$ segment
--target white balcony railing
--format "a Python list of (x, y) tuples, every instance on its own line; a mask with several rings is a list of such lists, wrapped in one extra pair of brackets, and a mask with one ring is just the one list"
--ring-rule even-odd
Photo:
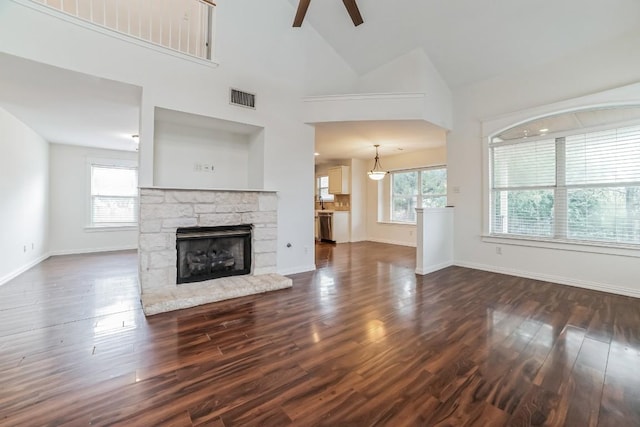
[(31, 0), (94, 24), (161, 46), (203, 59), (212, 59), (212, 52), (215, 16), (215, 4), (207, 0)]

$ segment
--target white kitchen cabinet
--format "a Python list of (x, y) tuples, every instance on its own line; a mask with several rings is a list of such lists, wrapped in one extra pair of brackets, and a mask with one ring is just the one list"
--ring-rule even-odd
[(337, 166), (328, 169), (328, 175), (329, 185), (328, 192), (331, 194), (350, 194), (350, 170), (349, 166)]
[(350, 241), (350, 212), (346, 211), (335, 211), (333, 215), (333, 240), (337, 243), (345, 243)]

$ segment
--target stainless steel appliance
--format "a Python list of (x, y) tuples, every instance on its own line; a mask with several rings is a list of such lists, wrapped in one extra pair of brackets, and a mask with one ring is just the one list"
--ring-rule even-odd
[(326, 212), (318, 211), (319, 229), (319, 240), (327, 242), (335, 242), (333, 235), (333, 212)]

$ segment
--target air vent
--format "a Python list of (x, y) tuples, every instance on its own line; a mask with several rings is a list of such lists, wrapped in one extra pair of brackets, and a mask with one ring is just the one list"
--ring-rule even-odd
[(243, 107), (255, 109), (255, 105), (256, 95), (231, 88), (230, 91), (230, 103), (234, 105), (243, 106)]

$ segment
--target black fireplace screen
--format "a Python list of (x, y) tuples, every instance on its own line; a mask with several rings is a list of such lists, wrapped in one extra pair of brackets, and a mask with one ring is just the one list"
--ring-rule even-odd
[(251, 266), (251, 225), (239, 225), (237, 226), (203, 227), (179, 228), (176, 233), (177, 263), (177, 284), (187, 283), (237, 275), (250, 274)]

